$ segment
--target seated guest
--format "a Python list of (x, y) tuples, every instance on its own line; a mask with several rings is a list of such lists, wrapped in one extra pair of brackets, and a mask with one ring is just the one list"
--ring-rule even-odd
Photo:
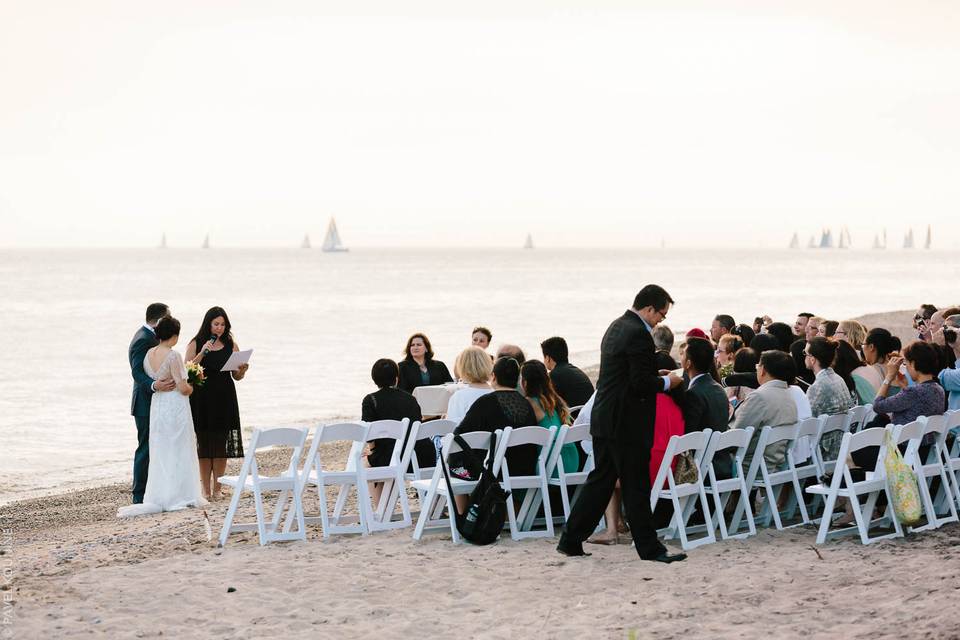
[(519, 365), (522, 365), (525, 360), (525, 354), (519, 346), (511, 344), (502, 344), (498, 350), (496, 356), (497, 361), (498, 360), (506, 357), (515, 359)]
[(456, 391), (449, 400), (446, 416), (447, 419), (459, 423), (477, 398), (492, 392), (492, 388), (489, 383), (492, 373), (493, 365), (488, 354), (481, 347), (475, 346), (466, 349), (457, 357), (455, 368), (461, 380), (467, 383), (467, 387)]
[(869, 400), (862, 400), (858, 386), (858, 380), (852, 373), (865, 366), (858, 352), (847, 342), (843, 340), (837, 340), (837, 352), (832, 367), (835, 373), (843, 380), (851, 394), (855, 404), (859, 405), (871, 402), (875, 391), (870, 391), (869, 384), (865, 387), (870, 396)]
[(948, 394), (948, 410), (960, 410), (960, 339), (958, 335), (960, 331), (960, 315), (952, 315), (947, 318), (944, 326), (940, 331), (946, 346), (950, 348), (954, 356), (955, 363), (953, 368), (943, 368), (938, 375), (938, 380)]
[(732, 316), (724, 314), (719, 314), (712, 320), (710, 331), (710, 339), (715, 344), (718, 342), (721, 336), (730, 333), (736, 325), (736, 324)]
[(823, 317), (813, 316), (809, 318), (805, 327), (805, 337), (807, 341), (819, 335), (819, 329), (820, 323), (824, 321)]
[(803, 339), (805, 343), (806, 335), (805, 331), (808, 319), (814, 317), (812, 313), (803, 312), (798, 314), (794, 324), (793, 329), (795, 339)]
[[(805, 353), (807, 367), (815, 372), (815, 382), (808, 388), (807, 395), (813, 416), (844, 414), (855, 405), (850, 390), (842, 378), (836, 374), (832, 366), (836, 356), (838, 347), (837, 342), (830, 338), (818, 337), (808, 341)], [(839, 451), (842, 432), (835, 431), (826, 434), (822, 437), (820, 445), (827, 459), (835, 460)]]
[(661, 323), (654, 327), (651, 333), (655, 348), (655, 356), (656, 366), (658, 370), (673, 370), (679, 367), (671, 354), (674, 343), (674, 335), (671, 329), (666, 325)]
[(866, 337), (867, 331), (862, 324), (855, 320), (844, 320), (839, 322), (837, 329), (834, 333), (834, 337), (848, 343), (857, 351), (859, 351)]
[(540, 344), (546, 368), (549, 373), (552, 384), (558, 394), (568, 406), (573, 407), (584, 405), (594, 392), (594, 387), (588, 376), (577, 367), (569, 363), (567, 342), (561, 337), (551, 337)]
[(912, 326), (917, 332), (918, 337), (923, 339), (926, 327), (930, 322), (932, 317), (938, 310), (936, 306), (931, 304), (921, 304), (913, 319)]
[(745, 346), (740, 337), (732, 334), (725, 334), (719, 339), (715, 353), (716, 365), (718, 374), (721, 380), (732, 373), (733, 373), (734, 357), (737, 352)]
[[(396, 388), (400, 369), (395, 361), (388, 359), (379, 359), (374, 364), (371, 371), (371, 377), (379, 390), (364, 397), (362, 401), (361, 420), (365, 422), (372, 422), (380, 420), (396, 420), (409, 419), (410, 425), (422, 419), (420, 406), (411, 394)], [(366, 462), (371, 467), (385, 466), (389, 465), (395, 441), (391, 439), (375, 439), (369, 443), (369, 450), (366, 456)], [(428, 440), (418, 442), (415, 451), (420, 466), (429, 467), (434, 466), (436, 455), (433, 443)], [(379, 499), (382, 483), (374, 483), (371, 491), (375, 502)], [(406, 444), (406, 436), (403, 441), (396, 444), (404, 448)]]
[(473, 329), (471, 336), (472, 340), (472, 345), (480, 348), (485, 351), (489, 346), (492, 339), (492, 334), (490, 330), (482, 326), (480, 326)]
[[(755, 452), (761, 429), (766, 426), (779, 426), (795, 424), (798, 420), (797, 405), (789, 389), (789, 383), (796, 377), (796, 368), (790, 355), (782, 351), (770, 350), (762, 353), (757, 368), (757, 376), (760, 386), (748, 396), (736, 410), (730, 428), (745, 428), (752, 425), (755, 430), (743, 462), (745, 470), (748, 469)], [(763, 453), (764, 459), (769, 468), (777, 469), (785, 463), (787, 442), (779, 442), (769, 445)]]
[[(858, 374), (866, 378), (875, 389), (879, 389), (885, 376), (885, 366), (891, 354), (897, 350), (895, 339), (887, 329), (877, 327), (869, 331), (862, 347), (862, 351), (867, 367), (860, 369)], [(891, 387), (887, 395), (891, 395), (900, 389), (898, 387)]]
[(823, 320), (820, 324), (818, 334), (821, 337), (833, 337), (839, 325), (839, 321), (827, 320)]
[[(535, 360), (531, 360), (524, 363), (521, 368), (521, 387), (535, 414), (539, 425), (545, 427), (558, 427), (554, 438), (560, 435), (559, 427), (568, 424), (572, 421), (566, 405), (563, 400), (554, 388), (544, 363)], [(565, 472), (570, 473), (575, 472), (579, 469), (580, 459), (578, 448), (574, 443), (564, 444), (561, 450), (561, 463)], [(545, 461), (552, 453), (548, 452)], [(555, 470), (554, 477), (559, 474)]]
[[(482, 396), (475, 400), (455, 430), (456, 434), (483, 431), (491, 432), (510, 426), (514, 427), (533, 426), (539, 424), (536, 415), (527, 399), (517, 391), (520, 374), (520, 365), (513, 357), (499, 358), (493, 365), (493, 392)], [(522, 445), (508, 450), (507, 461), (513, 475), (531, 475), (535, 473), (536, 461), (539, 454), (537, 445)]]
[[(936, 353), (930, 344), (917, 340), (908, 345), (902, 356), (894, 354), (888, 358), (885, 368), (885, 376), (873, 404), (874, 410), (879, 414), (888, 415), (890, 424), (905, 425), (920, 417), (943, 414), (945, 399), (944, 390), (937, 381), (936, 360)], [(851, 456), (856, 466), (868, 471), (874, 470), (878, 455), (878, 447), (869, 447), (852, 453)], [(900, 375), (899, 370), (902, 364), (906, 365), (907, 371), (916, 384), (902, 389), (898, 394), (888, 397), (888, 390), (894, 380)], [(937, 434), (929, 434), (923, 441), (918, 452), (921, 460), (926, 460), (929, 449)]]
[(778, 349), (789, 354), (791, 345), (794, 341), (794, 336), (790, 326), (782, 322), (772, 322), (767, 328), (767, 333), (775, 337), (778, 342)]
[[(933, 337), (944, 327), (945, 319), (951, 316), (960, 314), (960, 308), (956, 307), (951, 307), (934, 312), (931, 316), (929, 321), (924, 324), (924, 331), (920, 332), (923, 339), (928, 342), (932, 341), (936, 342)], [(941, 340), (938, 344), (944, 344)]]
[(693, 339), (688, 341), (681, 355), (681, 364), (687, 379), (686, 392), (683, 396), (682, 401), (685, 432), (709, 430), (723, 431), (727, 429), (729, 417), (729, 402), (723, 388), (709, 375), (713, 354), (709, 341)]
[(399, 365), (399, 388), (404, 391), (411, 392), (417, 387), (442, 384), (453, 381), (448, 369), (443, 362), (435, 360), (429, 339), (422, 333), (415, 333), (409, 338), (404, 350), (405, 358)]

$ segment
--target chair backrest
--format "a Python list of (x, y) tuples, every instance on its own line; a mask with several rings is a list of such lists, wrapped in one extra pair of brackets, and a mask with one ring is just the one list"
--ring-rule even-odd
[(872, 427), (874, 428), (864, 429), (854, 434), (845, 434), (844, 439), (849, 441), (848, 453), (872, 446), (879, 447), (883, 445), (886, 429), (881, 427)]
[[(515, 428), (511, 427), (504, 428), (502, 437), (498, 443), (496, 455), (494, 462), (494, 472), (499, 474), (505, 466), (507, 448), (525, 445), (538, 445), (540, 449), (538, 455), (537, 470), (539, 474), (541, 465), (545, 473), (547, 462), (546, 457), (554, 438), (557, 427), (528, 426)], [(509, 473), (508, 466), (505, 472)]]
[[(651, 498), (651, 504), (655, 504), (656, 497), (662, 489), (665, 482), (672, 486), (677, 486), (672, 471), (672, 464), (676, 456), (688, 452), (692, 452), (694, 457), (694, 463), (697, 469), (701, 469), (704, 456), (712, 436), (712, 430), (706, 429), (702, 431), (691, 432), (682, 436), (672, 435), (669, 441), (652, 487)], [(702, 472), (698, 477), (698, 481), (702, 482)]]
[(780, 442), (787, 442), (784, 452), (785, 459), (789, 462), (789, 454), (797, 438), (800, 423), (774, 427), (769, 425), (762, 427), (750, 465), (746, 472), (746, 480), (748, 485), (754, 482), (762, 474), (760, 466), (762, 462), (766, 469), (765, 452), (767, 447)]
[(368, 425), (361, 423), (335, 423), (333, 424), (325, 424), (320, 426), (315, 437), (321, 442), (348, 441), (361, 442), (366, 442), (367, 438)]
[(713, 432), (703, 456), (700, 467), (702, 473), (707, 473), (717, 452), (725, 449), (736, 448), (735, 455), (738, 466), (742, 466), (742, 461), (754, 431), (754, 427), (748, 427), (744, 429), (729, 429), (723, 432), (717, 431)]
[(811, 417), (803, 420), (798, 423), (797, 438), (809, 437), (816, 438), (820, 431), (824, 417)]
[(925, 424), (921, 421), (917, 420), (904, 425), (888, 425), (891, 429), (891, 434), (894, 438), (894, 443), (899, 445), (904, 442), (912, 440), (918, 440), (923, 437)]
[(939, 435), (943, 434), (948, 430), (947, 421), (948, 416), (944, 414), (940, 414), (936, 415), (928, 416), (926, 418), (921, 420), (924, 424), (923, 435), (931, 434), (933, 433)]
[(856, 432), (863, 428), (866, 421), (866, 418), (871, 409), (870, 405), (859, 405), (850, 409), (847, 413), (849, 423), (847, 429), (850, 432)]
[[(547, 476), (551, 477), (556, 469), (558, 475), (565, 476), (575, 472), (565, 472), (561, 463), (563, 445), (587, 442), (592, 442), (589, 423), (573, 426), (561, 426), (554, 442), (554, 446), (550, 453), (550, 457), (545, 462)], [(582, 472), (590, 472), (593, 468), (593, 454), (592, 447), (588, 447), (583, 449), (587, 456), (582, 468)]]
[(945, 414), (946, 428), (948, 430), (956, 428), (960, 428), (960, 409), (957, 410), (949, 411)]
[(820, 437), (827, 433), (838, 431), (847, 432), (850, 425), (849, 413), (843, 413), (845, 414), (840, 414), (825, 416), (821, 416), (822, 420), (822, 425), (820, 433)]
[[(478, 431), (459, 434), (471, 450), (487, 450), (490, 456), (491, 433), (484, 431)], [(454, 440), (454, 434), (450, 433), (443, 437), (441, 448), (442, 455), (446, 458), (449, 454), (458, 452), (463, 450), (461, 446)], [(502, 432), (499, 430), (496, 431), (498, 442), (502, 439)]]
[(286, 427), (277, 428), (255, 429), (248, 448), (253, 449), (260, 449), (275, 446), (288, 446), (293, 447), (302, 446), (307, 436), (308, 430), (304, 428)]
[(408, 417), (401, 420), (379, 420), (368, 423), (368, 430), (366, 436), (366, 442), (378, 439), (389, 439), (394, 440), (394, 444), (391, 450), (391, 465), (399, 462), (403, 452), (402, 451), (403, 442), (408, 433), (409, 421)]
[(439, 419), (426, 422), (422, 422), (418, 430), (416, 440), (431, 439), (436, 436), (444, 436), (453, 432), (457, 425), (455, 421), (443, 419)]

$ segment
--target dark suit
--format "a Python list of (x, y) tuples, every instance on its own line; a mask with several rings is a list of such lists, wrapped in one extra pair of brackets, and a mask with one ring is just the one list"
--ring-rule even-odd
[(557, 364), (550, 373), (550, 378), (557, 392), (567, 405), (571, 407), (584, 405), (595, 390), (588, 376), (578, 368), (568, 362)]
[(714, 431), (727, 431), (729, 419), (729, 401), (723, 388), (707, 374), (697, 377), (693, 385), (688, 385), (683, 404), (686, 433), (710, 429)]
[(423, 382), (419, 365), (413, 359), (405, 359), (399, 363), (399, 381), (397, 387), (401, 390), (411, 393), (415, 387), (430, 385), (437, 385), (453, 381), (448, 369), (443, 362), (435, 360), (426, 361), (426, 366), (430, 382)]
[(146, 487), (149, 462), (149, 421), (153, 379), (144, 371), (143, 362), (147, 351), (158, 344), (155, 333), (145, 327), (141, 327), (134, 336), (128, 348), (128, 356), (133, 382), (131, 413), (134, 417), (137, 428), (138, 444), (134, 458), (132, 494), (134, 503), (141, 503)]
[(570, 515), (564, 536), (568, 543), (579, 544), (592, 534), (608, 503), (616, 482), (620, 479), (623, 502), (637, 551), (641, 558), (652, 559), (666, 552), (665, 548), (659, 541), (653, 525), (649, 501), (650, 495), (649, 465), (656, 411), (656, 395), (664, 390), (664, 382), (657, 374), (654, 342), (642, 319), (633, 310), (629, 310), (610, 325), (602, 339), (600, 370), (591, 418), (591, 429), (596, 467), (590, 474)]

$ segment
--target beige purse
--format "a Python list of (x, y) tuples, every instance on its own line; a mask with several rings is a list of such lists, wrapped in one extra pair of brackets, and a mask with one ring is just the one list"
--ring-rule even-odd
[(676, 456), (676, 462), (674, 470), (674, 478), (675, 484), (682, 484), (697, 483), (699, 476), (698, 469), (696, 465), (694, 455), (688, 451)]

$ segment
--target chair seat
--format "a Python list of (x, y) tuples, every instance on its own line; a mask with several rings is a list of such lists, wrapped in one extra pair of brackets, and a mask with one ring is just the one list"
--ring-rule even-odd
[[(357, 476), (357, 471), (339, 471), (327, 472), (325, 471), (320, 474), (325, 480), (340, 483), (352, 481), (356, 482)], [(307, 479), (311, 484), (319, 484), (319, 478), (318, 474), (315, 470), (311, 471)]]
[[(868, 477), (866, 480), (853, 483), (853, 491), (860, 493), (881, 490), (885, 488), (885, 480), (878, 480)], [(821, 483), (806, 488), (807, 493), (825, 495), (829, 492), (829, 487), (825, 486)], [(852, 492), (851, 488), (843, 487), (838, 490), (838, 495), (844, 497), (850, 497)], [(867, 472), (867, 476), (871, 476), (872, 472)]]
[[(450, 478), (450, 482), (453, 488), (455, 494), (461, 494), (468, 493), (473, 490), (479, 481), (469, 481), (456, 478)], [(428, 491), (433, 480), (416, 480), (410, 483), (410, 486), (420, 491)], [(440, 482), (436, 488), (437, 494), (447, 496), (447, 487), (445, 482)]]
[[(676, 497), (683, 497), (696, 494), (699, 492), (699, 487), (695, 484), (685, 484), (683, 485), (679, 485), (675, 487)], [(672, 499), (674, 496), (674, 490), (664, 489), (659, 493), (660, 498), (667, 499)]]
[(364, 476), (369, 480), (394, 480), (396, 476), (396, 467), (384, 466), (386, 467), (377, 467), (369, 468), (364, 471)]
[[(259, 481), (260, 487), (263, 489), (273, 490), (288, 489), (293, 487), (293, 476), (288, 474), (284, 474), (279, 476), (266, 477), (260, 476)], [(236, 488), (238, 485), (238, 476), (223, 476), (217, 479), (223, 485)], [(245, 490), (253, 490), (253, 478), (248, 476), (242, 485)]]
[[(576, 484), (584, 484), (590, 472), (574, 472), (565, 474), (565, 480), (567, 485)], [(560, 478), (549, 478), (547, 482), (551, 485), (558, 486), (562, 485)]]

